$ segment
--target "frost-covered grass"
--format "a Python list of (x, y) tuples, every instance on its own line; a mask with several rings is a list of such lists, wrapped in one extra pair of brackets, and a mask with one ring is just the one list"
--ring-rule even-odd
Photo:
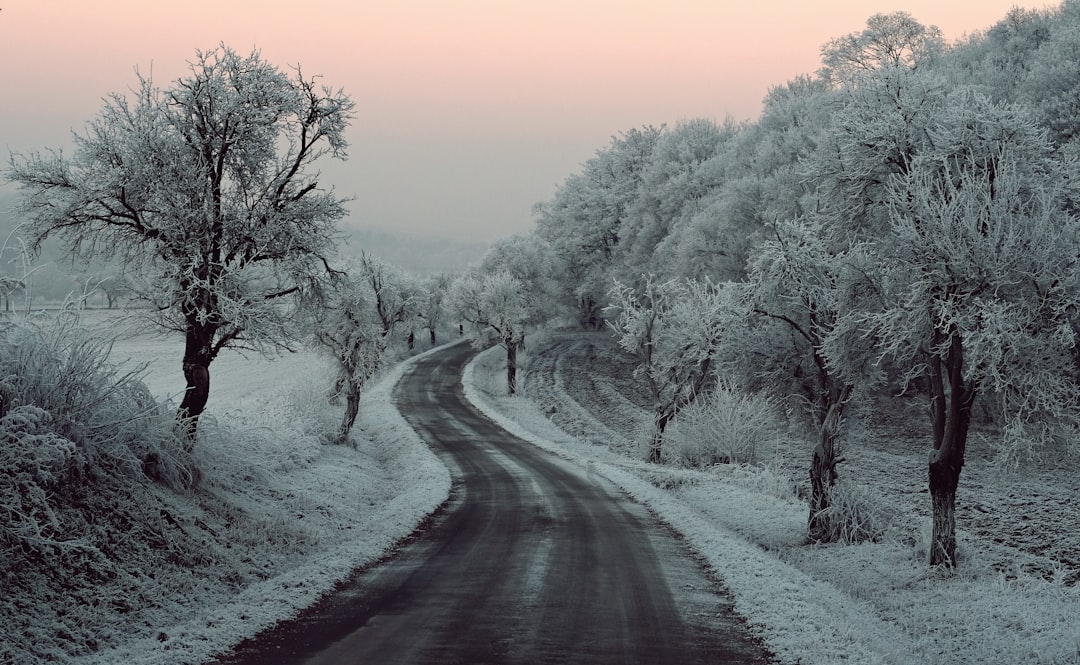
[[(787, 453), (782, 451), (761, 466), (721, 464), (702, 471), (643, 463), (627, 441), (606, 438), (632, 435), (632, 424), (620, 433), (606, 426), (601, 437), (590, 424), (634, 421), (631, 399), (613, 414), (612, 401), (596, 389), (574, 391), (568, 376), (551, 376), (572, 363), (531, 362), (532, 371), (523, 382), (523, 395), (507, 398), (499, 388), (498, 359), (488, 352), (478, 357), (466, 372), (466, 395), (483, 410), (513, 432), (608, 477), (682, 533), (734, 595), (737, 609), (782, 663), (1011, 664), (1080, 664), (1080, 586), (1066, 567), (1049, 577), (1017, 563), (1015, 570), (1002, 573), (1001, 545), (961, 530), (962, 562), (954, 574), (932, 571), (926, 563), (929, 517), (892, 514), (888, 495), (854, 496), (872, 490), (855, 486), (847, 499), (876, 513), (868, 517), (878, 542), (806, 546), (807, 505), (799, 497)], [(894, 475), (904, 477), (899, 457), (889, 459)], [(551, 422), (557, 416), (562, 426), (583, 432), (573, 436)], [(587, 413), (588, 424), (581, 426), (576, 413)], [(587, 381), (590, 387), (607, 379), (593, 376)], [(909, 455), (926, 462), (916, 450)]]
[[(0, 560), (0, 662), (161, 663), (202, 663), (239, 640), (300, 611), (355, 569), (380, 557), (448, 497), (450, 480), (447, 470), (408, 427), (392, 405), (391, 389), (404, 368), (400, 364), (367, 389), (351, 447), (326, 444), (340, 417), (339, 408), (327, 404), (330, 370), (314, 353), (302, 352), (274, 359), (225, 352), (212, 366), (211, 402), (200, 424), (200, 437), (190, 458), (175, 453), (174, 467), (198, 469), (201, 480), (196, 487), (151, 481), (139, 467), (149, 444), (159, 453), (174, 451), (167, 443), (136, 435), (127, 453), (109, 441), (112, 463), (83, 464), (86, 471), (47, 501), (60, 528), (44, 531), (43, 537), (71, 542)], [(182, 340), (124, 331), (111, 315), (103, 315), (102, 327), (120, 335), (109, 358), (124, 369), (113, 371), (100, 355), (91, 356), (107, 377), (94, 380), (108, 389), (110, 378), (146, 366), (145, 380), (125, 387), (150, 404), (149, 395), (174, 402), (160, 409), (168, 429), (183, 382), (180, 370)], [(56, 455), (44, 453), (35, 473), (42, 480), (56, 464)], [(102, 348), (92, 335), (86, 349)], [(40, 427), (24, 419), (21, 428)]]

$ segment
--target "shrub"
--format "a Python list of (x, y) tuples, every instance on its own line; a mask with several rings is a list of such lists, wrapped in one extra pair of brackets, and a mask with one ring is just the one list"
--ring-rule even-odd
[(827, 534), (823, 541), (844, 543), (879, 542), (883, 540), (895, 521), (895, 511), (881, 495), (865, 485), (845, 482), (841, 480), (828, 490), (829, 505), (818, 514), (823, 520)]
[(780, 419), (775, 401), (761, 393), (745, 392), (727, 383), (721, 382), (713, 391), (696, 400), (680, 412), (665, 431), (664, 457), (671, 463), (694, 467), (705, 467), (720, 463), (735, 463), (758, 464), (763, 460), (772, 457), (780, 441), (784, 426)]
[(89, 477), (119, 474), (129, 475), (151, 470), (158, 479), (182, 484), (191, 473), (172, 430), (172, 418), (161, 409), (135, 373), (118, 374), (107, 362), (110, 344), (90, 337), (70, 319), (45, 326), (22, 321), (5, 323), (0, 329), (0, 528), (0, 547), (7, 552), (19, 547), (32, 549), (62, 544), (63, 536), (57, 516), (58, 504)]

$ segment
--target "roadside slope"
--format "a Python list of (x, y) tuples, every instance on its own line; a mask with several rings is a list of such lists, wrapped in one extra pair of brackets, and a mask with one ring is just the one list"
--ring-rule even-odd
[[(319, 433), (336, 424), (339, 410), (326, 405), (325, 388), (329, 383), (323, 363), (313, 354), (299, 353), (272, 360), (223, 355), (215, 368), (224, 379), (215, 385), (198, 456), (205, 477), (197, 490), (179, 493), (141, 480), (131, 497), (146, 502), (136, 511), (149, 521), (136, 532), (153, 531), (159, 544), (144, 548), (147, 556), (114, 562), (115, 578), (85, 590), (72, 589), (30, 629), (55, 641), (52, 652), (69, 654), (61, 660), (89, 664), (203, 664), (240, 640), (300, 611), (358, 568), (380, 558), (449, 497), (449, 471), (419, 439), (393, 406), (392, 389), (414, 358), (391, 369), (365, 392), (352, 447), (327, 445)], [(176, 381), (159, 370), (160, 361), (181, 357), (170, 341), (146, 337), (117, 342), (112, 356), (120, 363), (151, 365), (146, 383), (163, 399)], [(39, 660), (6, 637), (0, 640), (0, 655), (10, 648), (15, 663)], [(68, 631), (56, 630), (75, 615), (82, 638), (74, 644)], [(123, 593), (131, 602), (119, 608), (110, 600)], [(134, 533), (112, 535), (109, 539), (138, 538)]]

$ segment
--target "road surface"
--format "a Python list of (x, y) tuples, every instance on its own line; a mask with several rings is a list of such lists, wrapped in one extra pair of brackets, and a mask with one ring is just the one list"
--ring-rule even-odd
[(766, 663), (768, 657), (731, 613), (729, 601), (676, 535), (610, 484), (511, 435), (477, 413), (464, 398), (460, 385), (461, 370), (473, 352), (461, 343), (421, 360), (399, 383), (395, 395), (403, 416), (448, 465), (455, 479), (450, 501), (425, 527), (386, 560), (357, 574), (347, 584), (301, 615), (243, 643), (223, 664), (370, 664), (711, 663)]

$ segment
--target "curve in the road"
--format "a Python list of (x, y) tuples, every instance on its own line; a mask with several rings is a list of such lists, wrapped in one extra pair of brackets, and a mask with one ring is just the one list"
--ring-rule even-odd
[(419, 534), (385, 561), (357, 574), (344, 586), (298, 617), (244, 643), (221, 664), (478, 663), (765, 663), (769, 658), (731, 612), (731, 604), (693, 559), (677, 536), (610, 484), (507, 433), (476, 412), (462, 394), (459, 375), (473, 352), (463, 344), (421, 359), (399, 383), (395, 395), (402, 415), (450, 467), (455, 479), (450, 501)]

